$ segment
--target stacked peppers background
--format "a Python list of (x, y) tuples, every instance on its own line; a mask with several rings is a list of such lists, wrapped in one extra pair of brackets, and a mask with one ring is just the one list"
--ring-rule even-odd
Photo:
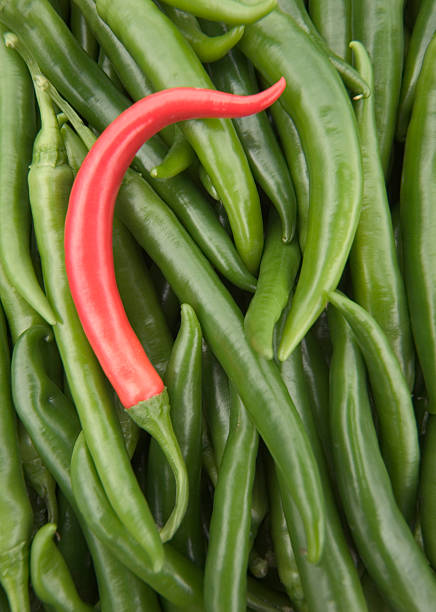
[[(431, 611), (436, 601), (436, 12), (436, 0), (256, 0), (176, 0), (164, 3), (144, 0), (6, 0), (0, 4), (0, 452), (0, 610), (201, 611)], [(116, 155), (136, 128), (120, 137), (106, 165), (107, 174), (79, 214), (75, 239), (64, 246), (65, 221), (75, 176), (85, 173), (84, 159), (101, 132), (136, 101), (167, 88), (215, 89), (244, 97), (264, 90), (284, 76), (287, 86), (277, 102), (261, 113), (230, 119), (226, 113), (170, 124), (139, 147), (119, 190), (107, 253), (113, 253), (116, 282), (138, 351), (150, 358), (140, 376), (125, 366), (124, 357), (131, 343), (124, 326), (109, 327), (115, 283), (106, 291), (105, 269), (97, 267), (99, 222), (92, 206), (116, 196), (115, 172), (125, 173)], [(73, 263), (82, 243), (97, 250), (86, 263)], [(101, 286), (94, 294), (81, 283), (91, 269)], [(108, 311), (93, 338), (84, 320), (96, 322), (106, 306)]]

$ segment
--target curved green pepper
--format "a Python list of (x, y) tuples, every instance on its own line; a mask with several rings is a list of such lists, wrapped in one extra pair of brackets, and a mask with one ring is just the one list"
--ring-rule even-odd
[[(200, 567), (203, 563), (205, 551), (200, 517), (201, 437), (201, 347), (202, 338), (201, 329), (194, 311), (189, 305), (181, 304), (181, 325), (172, 350), (165, 376), (165, 381), (170, 399), (172, 424), (187, 468), (189, 481), (189, 500), (186, 515), (172, 540), (172, 545)], [(170, 468), (156, 442), (151, 440), (148, 461), (148, 498), (155, 518), (159, 524), (164, 524), (174, 506), (175, 494), (175, 484)]]
[(58, 526), (53, 523), (48, 523), (39, 529), (32, 542), (31, 553), (31, 578), (33, 587), (40, 600), (49, 605), (57, 612), (91, 612), (93, 607), (85, 603), (80, 599), (68, 568), (60, 552), (52, 540)]
[(422, 370), (429, 399), (429, 412), (436, 413), (436, 379), (434, 375), (436, 364), (436, 338), (434, 325), (436, 304), (436, 285), (434, 247), (434, 231), (436, 227), (436, 219), (434, 205), (436, 194), (435, 172), (436, 160), (436, 94), (436, 37), (433, 37), (426, 53), (417, 86), (414, 106), (407, 134), (402, 173), (400, 211), (404, 274), (414, 339), (420, 366)]
[(365, 369), (362, 358), (344, 319), (332, 310), (329, 321), (334, 349), (331, 370), (331, 431), (335, 442), (333, 446), (336, 474), (340, 496), (357, 550), (380, 593), (397, 612), (429, 612), (433, 609), (436, 596), (436, 581), (425, 557), (403, 517), (394, 497), (390, 480), (381, 455), (372, 417), (366, 382)]
[(352, 328), (367, 365), (374, 400), (379, 422), (382, 452), (392, 482), (392, 486), (398, 504), (406, 519), (410, 524), (414, 520), (418, 482), (420, 453), (417, 426), (409, 389), (397, 359), (385, 335), (374, 319), (366, 310), (338, 291), (329, 295), (330, 303), (339, 310)]
[(300, 135), (308, 166), (310, 185), (310, 200), (308, 230), (300, 274), (278, 352), (279, 359), (284, 360), (298, 344), (326, 306), (326, 292), (336, 287), (344, 269), (357, 225), (360, 211), (362, 181), (361, 158), (355, 119), (351, 104), (341, 80), (325, 55), (292, 18), (276, 10), (257, 23), (247, 26), (239, 46), (268, 81), (274, 82), (280, 74), (286, 78), (287, 87), (279, 100), (292, 117)]
[[(414, 352), (405, 289), (398, 262), (388, 198), (378, 148), (375, 118), (375, 101), (373, 95), (355, 103), (362, 155), (364, 178), (363, 185), (362, 208), (356, 233), (350, 255), (350, 268), (354, 299), (374, 317), (386, 335), (400, 363), (402, 371), (411, 389), (413, 385), (414, 375)], [(358, 42), (352, 42), (351, 46), (354, 54), (357, 68), (373, 90), (373, 79), (370, 59), (362, 44)]]
[(236, 26), (216, 35), (209, 36), (203, 32), (196, 18), (191, 12), (187, 12), (171, 6), (164, 4), (160, 7), (165, 13), (174, 23), (181, 32), (192, 47), (202, 63), (214, 62), (220, 59), (228, 53), (239, 41), (244, 31), (244, 26)]
[(0, 531), (0, 581), (7, 594), (12, 612), (30, 612), (28, 584), (28, 563), (29, 545), (32, 527), (32, 510), (27, 494), (22, 467), (19, 455), (14, 406), (12, 402), (10, 382), (10, 363), (7, 333), (3, 312), (0, 307), (0, 376), (1, 404), (2, 408), (0, 422), (0, 469), (2, 494), (0, 498), (0, 520), (3, 527)]
[(31, 79), (24, 63), (15, 50), (6, 48), (2, 37), (8, 30), (0, 24), (0, 79), (1, 83), (0, 108), (0, 120), (3, 127), (0, 134), (0, 208), (2, 222), (0, 226), (0, 255), (5, 273), (17, 290), (42, 317), (52, 324), (57, 320), (52, 309), (39, 283), (32, 262), (29, 246), (30, 224), (30, 212), (26, 180), (36, 128), (34, 101)]

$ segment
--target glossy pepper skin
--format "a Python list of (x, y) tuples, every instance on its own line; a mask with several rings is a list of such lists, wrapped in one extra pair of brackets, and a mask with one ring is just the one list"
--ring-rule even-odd
[(374, 90), (376, 123), (381, 161), (385, 176), (388, 170), (395, 128), (401, 81), (404, 51), (404, 33), (403, 16), (404, 0), (392, 0), (388, 2), (381, 0), (352, 0), (352, 36), (354, 40), (358, 40), (363, 43), (368, 52), (372, 62), (374, 73)]
[[(15, 0), (0, 8), (0, 21), (18, 35), (38, 63), (43, 73), (95, 129), (102, 130), (130, 104), (130, 100), (118, 90), (99, 67), (81, 48), (65, 24), (46, 0)], [(255, 290), (255, 277), (249, 273), (228, 237), (219, 226), (202, 193), (187, 176), (179, 175), (171, 179), (151, 181), (163, 199), (171, 202), (192, 233), (219, 270), (236, 285), (248, 290)], [(149, 179), (149, 171), (161, 163), (167, 151), (166, 145), (156, 136), (145, 144), (137, 154), (136, 163), (141, 172)], [(119, 75), (130, 76), (128, 89), (135, 86), (136, 98), (145, 95), (143, 79), (137, 82), (138, 72), (124, 56), (117, 65)]]
[(307, 236), (307, 229), (309, 205), (309, 179), (307, 163), (301, 143), (301, 139), (296, 128), (295, 124), (290, 116), (279, 101), (272, 105), (270, 110), (290, 172), (294, 187), (296, 196), (297, 210), (297, 225), (298, 227), (297, 236), (301, 251), (303, 252)]
[(70, 27), (71, 31), (85, 52), (93, 59), (97, 62), (98, 54), (98, 43), (90, 27), (84, 14), (77, 4), (73, 2), (70, 8)]
[(16, 51), (5, 46), (3, 37), (7, 30), (4, 25), (0, 25), (0, 81), (1, 85), (0, 108), (0, 119), (3, 126), (0, 136), (0, 147), (2, 152), (0, 162), (0, 212), (2, 219), (0, 226), (0, 255), (5, 272), (9, 280), (23, 297), (51, 324), (55, 323), (55, 315), (39, 283), (33, 267), (29, 246), (30, 227), (31, 219), (26, 178), (32, 152), (32, 145), (36, 130), (36, 116), (34, 104), (31, 79), (24, 63)]
[(95, 468), (83, 437), (79, 434), (71, 461), (71, 476), (74, 495), (78, 505), (90, 528), (96, 535), (122, 563), (153, 588), (157, 592), (178, 606), (197, 612), (203, 611), (202, 580), (201, 571), (176, 551), (169, 544), (165, 544), (165, 560), (160, 572), (155, 572), (137, 542), (131, 537), (114, 512), (101, 486)]
[(390, 482), (380, 451), (371, 413), (364, 366), (360, 353), (343, 319), (336, 312), (332, 312), (329, 321), (334, 349), (331, 370), (331, 428), (337, 479), (341, 499), (356, 547), (368, 571), (381, 594), (395, 610), (402, 611), (430, 612), (434, 607), (436, 582), (427, 560), (413, 536), (396, 503)]
[(326, 291), (336, 287), (345, 265), (357, 225), (360, 209), (362, 182), (361, 158), (354, 113), (342, 82), (324, 54), (297, 25), (293, 19), (276, 9), (263, 19), (247, 27), (239, 46), (268, 81), (273, 83), (278, 73), (285, 75), (287, 87), (280, 99), (281, 103), (291, 116), (300, 135), (308, 166), (310, 186), (310, 200), (307, 239), (304, 248), (302, 265), (293, 300), (278, 352), (279, 359), (284, 360), (293, 350), (320, 314), (326, 303)]
[(421, 470), (421, 475), (419, 491), (419, 507), (421, 528), (425, 553), (429, 560), (433, 569), (436, 567), (436, 537), (435, 524), (436, 490), (435, 469), (436, 461), (436, 421), (434, 415), (429, 415), (424, 439)]
[(351, 41), (351, 0), (309, 0), (309, 10), (310, 16), (315, 26), (325, 40), (329, 48), (337, 55), (346, 61), (350, 60), (349, 42)]
[(379, 151), (375, 119), (375, 95), (373, 73), (369, 56), (360, 42), (351, 42), (357, 69), (367, 82), (373, 93), (370, 97), (355, 101), (355, 106), (361, 146), (364, 179), (363, 183), (362, 208), (356, 233), (350, 255), (350, 270), (354, 299), (373, 316), (386, 335), (399, 361), (404, 375), (410, 388), (414, 385), (414, 351), (405, 288), (398, 261), (391, 216)]
[[(100, 598), (103, 608), (109, 612), (115, 612), (124, 606), (146, 605), (147, 601), (153, 603), (153, 595), (149, 592), (143, 593), (145, 584), (136, 579), (98, 538), (87, 527), (84, 516), (80, 513), (72, 491), (70, 473), (71, 456), (75, 441), (81, 429), (80, 423), (75, 409), (73, 405), (49, 376), (47, 369), (48, 359), (53, 338), (51, 330), (45, 325), (37, 325), (28, 329), (21, 335), (14, 348), (12, 366), (12, 382), (14, 402), (21, 421), (23, 422), (37, 449), (76, 515), (90, 551), (97, 579)], [(144, 559), (144, 554), (139, 545), (138, 546)]]
[(414, 339), (419, 362), (422, 370), (429, 400), (428, 410), (432, 413), (436, 412), (436, 381), (434, 375), (436, 364), (436, 335), (434, 323), (436, 305), (434, 251), (434, 232), (436, 225), (436, 217), (434, 213), (434, 203), (436, 195), (435, 169), (436, 165), (436, 123), (435, 119), (436, 107), (436, 79), (435, 75), (436, 57), (436, 41), (434, 36), (425, 56), (423, 65), (417, 85), (415, 100), (406, 140), (402, 176), (400, 207), (400, 216), (403, 256), (404, 274)]
[[(259, 265), (263, 244), (263, 226), (258, 193), (244, 152), (233, 126), (228, 120), (216, 119), (203, 119), (183, 122), (181, 129), (212, 181), (227, 211), (236, 247), (249, 271), (255, 273)], [(124, 44), (149, 78), (156, 90), (173, 87), (189, 86), (203, 88), (213, 88), (213, 83), (192, 49), (174, 25), (156, 6), (151, 0), (129, 0), (125, 2), (107, 2), (100, 0), (96, 3), (98, 12)]]
[(301, 580), (291, 542), (281, 499), (279, 487), (273, 463), (270, 459), (267, 466), (268, 493), (270, 510), (271, 534), (278, 572), (281, 582), (284, 586), (296, 610), (306, 610), (306, 605)]
[(345, 85), (353, 94), (366, 96), (370, 93), (365, 82), (354, 68), (340, 57), (331, 51), (326, 41), (316, 28), (307, 11), (305, 1), (303, 0), (278, 0), (278, 8), (284, 13), (291, 17), (300, 28), (308, 34), (313, 43), (317, 45), (319, 49), (327, 55), (331, 64), (333, 65), (340, 75)]
[(221, 21), (228, 24), (241, 24), (250, 23), (257, 20), (262, 17), (274, 8), (277, 4), (277, 0), (259, 0), (255, 2), (247, 3), (243, 1), (233, 0), (170, 0), (168, 4), (192, 13), (193, 15), (214, 21)]
[(32, 585), (40, 600), (58, 610), (65, 612), (90, 612), (94, 608), (80, 599), (70, 573), (63, 557), (53, 541), (57, 526), (53, 523), (48, 523), (39, 529), (32, 541), (31, 554), (31, 571)]
[[(267, 115), (265, 112), (232, 120), (246, 153), (254, 177), (276, 209), (280, 217), (282, 226), (282, 238), (285, 243), (291, 242), (296, 229), (296, 201), (294, 188), (287, 164)], [(220, 89), (234, 94), (245, 95), (255, 93), (259, 88), (253, 66), (247, 60), (236, 47), (222, 59), (208, 67), (214, 84)], [(218, 24), (205, 24), (206, 31), (214, 33), (223, 31)]]
[(251, 300), (244, 318), (244, 327), (250, 343), (259, 354), (268, 359), (273, 359), (273, 339), (274, 327), (287, 303), (298, 272), (301, 258), (300, 250), (296, 240), (286, 244), (282, 241), (280, 220), (274, 209), (270, 209), (265, 241), (265, 246), (261, 262), (256, 292)]
[[(171, 405), (171, 420), (187, 468), (189, 484), (189, 500), (186, 514), (179, 528), (172, 539), (172, 546), (200, 567), (204, 564), (205, 549), (200, 516), (201, 442), (202, 413), (201, 406), (201, 356), (202, 332), (194, 311), (189, 305), (181, 304), (181, 322), (179, 332), (174, 343), (166, 371), (165, 378)], [(159, 524), (164, 524), (167, 519), (174, 504), (175, 496), (174, 480), (167, 462), (155, 441), (151, 441), (147, 463), (148, 475), (148, 499), (155, 518)]]
[(244, 25), (236, 26), (223, 32), (218, 31), (217, 35), (208, 35), (204, 32), (195, 16), (191, 13), (166, 5), (161, 5), (161, 8), (177, 27), (192, 47), (200, 60), (204, 63), (217, 61), (227, 54), (239, 41), (244, 31)]
[(232, 610), (239, 612), (246, 609), (246, 578), (249, 552), (252, 497), (257, 452), (259, 440), (257, 432), (244, 405), (233, 389), (230, 412), (230, 427), (229, 434), (220, 464), (214, 496), (214, 503), (210, 525), (210, 537), (205, 567), (204, 590), (205, 608), (207, 612), (222, 612)]
[(329, 295), (330, 302), (339, 310), (353, 330), (366, 364), (379, 423), (382, 453), (391, 481), (397, 504), (408, 522), (412, 524), (414, 520), (419, 472), (420, 453), (417, 426), (410, 392), (397, 360), (384, 334), (371, 315), (364, 309), (342, 294), (337, 291)]
[(420, 5), (418, 14), (416, 18), (409, 43), (407, 49), (405, 60), (404, 71), (401, 86), (396, 135), (399, 140), (405, 140), (415, 97), (416, 87), (426, 50), (436, 30), (436, 4), (435, 0), (423, 0)]
[(32, 527), (32, 510), (27, 493), (19, 454), (14, 407), (12, 402), (10, 382), (10, 360), (6, 326), (2, 309), (0, 309), (0, 378), (1, 400), (2, 409), (0, 423), (0, 457), (2, 494), (0, 500), (0, 515), (2, 523), (6, 528), (2, 529), (0, 535), (0, 581), (7, 595), (10, 607), (12, 612), (26, 612), (30, 610), (28, 579), (29, 546)]
[(304, 371), (301, 350), (298, 346), (285, 362), (280, 363), (280, 372), (292, 399), (301, 417), (315, 453), (320, 471), (326, 504), (326, 535), (324, 553), (317, 565), (309, 564), (303, 553), (304, 537), (301, 521), (294, 501), (283, 486), (283, 476), (276, 471), (281, 500), (289, 531), (306, 604), (309, 610), (318, 611), (331, 610), (331, 612), (353, 610), (366, 612), (366, 606), (358, 575), (351, 556), (340, 519), (329, 477), (326, 459), (319, 439), (317, 418), (313, 415), (309, 392), (309, 386)]

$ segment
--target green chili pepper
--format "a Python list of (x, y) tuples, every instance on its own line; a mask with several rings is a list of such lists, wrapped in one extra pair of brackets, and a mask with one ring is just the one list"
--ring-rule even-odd
[(230, 390), (228, 377), (208, 346), (205, 342), (203, 345), (202, 379), (203, 385), (202, 393), (203, 403), (203, 410), (209, 431), (215, 458), (218, 470), (220, 465), (229, 433), (230, 425)]
[(349, 44), (351, 40), (351, 0), (309, 0), (309, 10), (310, 16), (315, 26), (326, 42), (331, 51), (346, 61), (350, 60)]
[(285, 110), (279, 100), (270, 107), (271, 115), (279, 136), (295, 189), (297, 206), (298, 240), (301, 250), (304, 251), (307, 235), (307, 231), (309, 204), (309, 180), (307, 162), (301, 143), (301, 139), (291, 117)]
[[(162, 563), (163, 551), (158, 531), (132, 470), (112, 405), (107, 384), (84, 334), (71, 298), (65, 271), (63, 242), (65, 217), (69, 194), (73, 179), (73, 172), (66, 162), (66, 155), (56, 118), (48, 94), (36, 85), (36, 93), (41, 111), (41, 128), (34, 145), (33, 161), (29, 173), (29, 191), (35, 230), (39, 247), (46, 288), (59, 316), (55, 331), (56, 340), (76, 407), (87, 436), (87, 440), (99, 469), (99, 474), (109, 494), (112, 503), (131, 531), (149, 553), (157, 567)], [(18, 44), (15, 35), (8, 38), (10, 44)]]
[(259, 0), (255, 2), (247, 2), (236, 0), (215, 0), (211, 2), (210, 0), (171, 0), (165, 3), (171, 5), (200, 17), (214, 21), (222, 21), (228, 24), (241, 24), (250, 23), (261, 18), (273, 9), (277, 5), (277, 0)]
[[(215, 119), (203, 119), (182, 122), (181, 128), (186, 138), (193, 148), (211, 179), (227, 211), (237, 250), (249, 271), (254, 274), (258, 268), (263, 245), (262, 220), (259, 199), (246, 157), (233, 126), (229, 120)], [(150, 79), (156, 90), (172, 87), (187, 86), (213, 88), (213, 84), (204, 68), (192, 49), (174, 25), (156, 6), (151, 0), (127, 0), (121, 4), (99, 0), (96, 4), (98, 12), (124, 44)]]
[(312, 327), (301, 342), (301, 354), (302, 364), (306, 381), (307, 392), (317, 431), (328, 467), (329, 473), (333, 477), (331, 451), (331, 441), (329, 425), (329, 370), (325, 359), (325, 355), (321, 346), (315, 333), (315, 329)]
[(170, 285), (156, 265), (152, 262), (150, 269), (150, 273), (160, 305), (164, 314), (167, 324), (171, 332), (172, 337), (175, 336), (179, 327), (180, 311), (180, 304)]
[(96, 61), (98, 57), (98, 44), (86, 20), (86, 16), (73, 1), (70, 8), (70, 29), (84, 51)]
[(352, 328), (364, 357), (367, 366), (379, 422), (382, 452), (392, 482), (392, 486), (397, 502), (407, 521), (411, 523), (414, 519), (416, 502), (420, 453), (417, 427), (410, 393), (398, 361), (391, 348), (385, 335), (374, 319), (361, 307), (339, 292), (329, 294), (330, 303), (340, 311)]
[(381, 456), (371, 413), (371, 408), (368, 397), (364, 364), (348, 327), (340, 316), (332, 310), (330, 319), (333, 347), (333, 354), (331, 370), (331, 425), (337, 481), (342, 502), (356, 547), (368, 571), (381, 594), (396, 611), (429, 611), (433, 609), (436, 593), (436, 582), (427, 560), (414, 539), (396, 503), (388, 474)]
[(361, 159), (354, 115), (343, 85), (326, 57), (290, 17), (276, 10), (257, 23), (247, 26), (239, 46), (268, 81), (274, 81), (279, 73), (285, 75), (287, 86), (281, 97), (281, 103), (292, 117), (299, 133), (308, 164), (310, 183), (310, 201), (307, 238), (303, 254), (302, 266), (290, 312), (284, 330), (278, 353), (279, 359), (284, 360), (301, 340), (322, 311), (326, 303), (326, 291), (335, 288), (342, 274), (357, 226), (360, 210), (362, 174)]
[[(294, 188), (286, 162), (266, 113), (262, 112), (254, 115), (233, 120), (239, 137), (245, 149), (254, 177), (273, 204), (280, 216), (282, 227), (282, 238), (284, 242), (290, 242), (294, 236), (296, 221), (296, 205)], [(253, 66), (246, 59), (238, 49), (234, 49), (222, 59), (209, 67), (213, 82), (220, 89), (234, 94), (245, 95), (256, 93), (258, 86)], [(210, 23), (205, 26), (208, 33), (214, 33), (222, 31), (219, 25)]]
[(244, 26), (236, 26), (218, 35), (209, 36), (203, 32), (197, 19), (193, 14), (168, 5), (161, 5), (160, 8), (170, 18), (193, 48), (202, 63), (210, 62), (214, 62), (220, 59), (230, 51), (239, 41), (244, 31)]
[(123, 90), (123, 86), (113, 65), (110, 59), (102, 47), (100, 47), (99, 50), (98, 60), (98, 64), (105, 73), (110, 79), (115, 86), (122, 92)]
[(435, 525), (436, 489), (435, 475), (436, 455), (436, 423), (434, 415), (429, 415), (426, 425), (422, 457), (420, 485), (419, 492), (419, 512), (425, 553), (434, 569), (436, 566), (436, 548)]
[(93, 608), (80, 599), (68, 568), (61, 554), (53, 541), (57, 526), (53, 523), (47, 523), (37, 533), (32, 541), (31, 554), (31, 575), (32, 585), (39, 598), (45, 603), (53, 607), (56, 612), (90, 612)]
[[(350, 255), (350, 265), (354, 299), (373, 316), (386, 335), (399, 361), (401, 368), (410, 388), (414, 385), (414, 355), (404, 283), (399, 269), (388, 199), (378, 149), (375, 118), (375, 103), (374, 96), (355, 102), (361, 146), (364, 177), (361, 215)], [(373, 90), (373, 84), (371, 62), (362, 44), (358, 42), (351, 42), (357, 68)]]
[[(165, 380), (170, 399), (172, 423), (188, 470), (189, 486), (189, 500), (186, 515), (172, 540), (173, 546), (197, 565), (202, 566), (205, 552), (200, 517), (201, 438), (201, 344), (202, 338), (201, 329), (193, 309), (185, 304), (181, 305), (181, 324), (166, 371)], [(151, 440), (148, 461), (148, 498), (156, 520), (160, 525), (165, 523), (174, 505), (175, 495), (175, 484), (169, 467), (157, 444)]]
[(281, 582), (284, 586), (295, 608), (299, 612), (305, 612), (307, 607), (301, 582), (301, 580), (291, 542), (281, 499), (279, 487), (272, 460), (268, 462), (268, 485), (270, 512), (271, 532), (279, 577)]
[[(258, 357), (249, 345), (244, 333), (242, 314), (206, 260), (171, 213), (166, 208), (142, 179), (132, 172), (120, 190), (120, 216), (134, 236), (156, 262), (182, 302), (189, 303), (194, 309), (200, 322), (206, 340), (234, 384), (258, 430), (284, 474), (289, 478), (288, 485), (298, 499), (299, 508), (307, 530), (309, 559), (317, 559), (322, 547), (323, 519), (323, 505), (316, 466), (308, 441), (275, 365)], [(162, 249), (161, 244), (171, 245), (171, 248)]]
[(35, 324), (41, 324), (45, 321), (18, 292), (13, 284), (9, 281), (4, 269), (4, 264), (0, 257), (0, 300), (6, 316), (11, 337), (12, 344), (14, 344), (23, 331)]
[[(56, 319), (52, 309), (38, 282), (32, 262), (29, 246), (30, 224), (30, 212), (26, 179), (30, 160), (33, 140), (35, 136), (35, 111), (31, 80), (25, 65), (15, 50), (6, 48), (1, 39), (0, 50), (0, 80), (1, 84), (0, 107), (0, 119), (2, 126), (0, 137), (0, 210), (2, 221), (0, 225), (0, 255), (6, 275), (17, 290), (49, 323), (54, 324)], [(0, 36), (2, 40), (6, 30), (4, 26), (0, 24)]]
[(244, 328), (250, 342), (254, 349), (267, 359), (273, 359), (273, 337), (274, 327), (287, 303), (297, 274), (300, 262), (300, 250), (295, 241), (285, 245), (281, 239), (281, 229), (279, 217), (271, 209), (269, 218), (264, 251), (261, 262), (257, 288), (247, 310), (244, 321)]
[(150, 276), (145, 264), (142, 250), (122, 223), (115, 221), (113, 235), (114, 241), (114, 260), (117, 282), (126, 312), (134, 330), (154, 366), (161, 376), (166, 371), (173, 341), (162, 311)]
[[(47, 326), (35, 326), (22, 334), (14, 347), (12, 381), (15, 406), (36, 447), (76, 514), (91, 553), (96, 574), (102, 608), (111, 612), (124, 609), (128, 611), (134, 609), (138, 602), (153, 605), (152, 593), (144, 590), (145, 585), (138, 580), (124, 567), (104, 544), (97, 539), (88, 528), (83, 517), (80, 513), (72, 493), (70, 474), (71, 455), (75, 441), (80, 430), (80, 424), (74, 407), (53, 381), (47, 375), (45, 357), (49, 344), (53, 340), (50, 330)], [(138, 547), (144, 559), (143, 548)]]
[(436, 4), (435, 0), (422, 0), (408, 46), (401, 85), (400, 99), (398, 111), (397, 128), (397, 137), (400, 141), (405, 139), (415, 96), (416, 86), (421, 69), (425, 53), (430, 42), (436, 30)]
[(164, 158), (159, 164), (150, 170), (150, 176), (157, 179), (165, 179), (172, 178), (196, 162), (196, 158), (195, 153), (187, 142), (180, 129), (176, 128), (174, 132), (174, 139)]
[(232, 610), (236, 612), (246, 609), (246, 578), (249, 552), (252, 494), (258, 445), (258, 435), (242, 402), (232, 388), (232, 398), (230, 414), (230, 429), (219, 470), (209, 531), (209, 542), (206, 560), (204, 581), (205, 607), (208, 611)]
[(165, 544), (165, 558), (163, 566), (159, 572), (154, 572), (151, 565), (138, 543), (131, 537), (114, 512), (105, 494), (97, 475), (82, 434), (76, 443), (71, 463), (71, 474), (74, 494), (78, 505), (92, 530), (98, 537), (112, 552), (119, 559), (132, 571), (159, 593), (172, 602), (195, 612), (203, 610), (202, 595), (202, 579), (200, 570), (169, 545)]
[(73, 508), (62, 491), (59, 489), (58, 494), (59, 518), (58, 532), (59, 538), (58, 547), (68, 567), (79, 594), (84, 601), (91, 603), (95, 603), (97, 596), (97, 589), (96, 578), (92, 559), (80, 523)]
[(291, 540), (307, 606), (310, 611), (341, 610), (357, 610), (366, 611), (366, 605), (356, 569), (353, 563), (335, 502), (325, 459), (312, 413), (308, 384), (304, 371), (301, 350), (298, 346), (289, 357), (280, 367), (282, 376), (304, 424), (316, 456), (321, 475), (326, 503), (326, 536), (324, 552), (317, 565), (308, 564), (302, 553), (304, 549), (304, 535), (302, 530), (301, 519), (295, 506), (295, 502), (283, 486), (283, 475), (276, 469), (280, 490), (280, 494)]
[(434, 310), (436, 305), (433, 231), (436, 221), (433, 204), (435, 195), (434, 169), (436, 161), (436, 149), (435, 145), (436, 129), (435, 113), (436, 109), (436, 79), (435, 75), (436, 57), (436, 37), (433, 37), (425, 56), (416, 90), (415, 101), (407, 135), (403, 164), (400, 208), (404, 274), (415, 346), (424, 378), (429, 400), (428, 410), (433, 414), (436, 410), (436, 389), (434, 373), (436, 365), (436, 340), (434, 332)]
[(288, 597), (282, 592), (270, 588), (261, 581), (253, 579), (249, 576), (247, 580), (247, 610), (255, 612), (291, 612), (292, 608)]
[(363, 43), (368, 52), (372, 62), (374, 74), (375, 119), (377, 128), (380, 156), (385, 176), (388, 169), (395, 127), (401, 80), (404, 50), (404, 37), (403, 12), (404, 0), (392, 0), (388, 2), (381, 0), (352, 0), (353, 38)]
[(328, 56), (330, 62), (340, 74), (343, 81), (353, 94), (366, 97), (369, 93), (368, 86), (355, 69), (340, 57), (334, 54), (329, 48), (325, 40), (315, 27), (306, 9), (304, 0), (278, 0), (278, 6), (281, 11), (293, 19), (298, 26), (309, 35), (311, 39), (318, 47), (322, 51)]
[(19, 422), (18, 427), (19, 450), (24, 472), (26, 479), (35, 491), (44, 501), (47, 511), (47, 518), (48, 522), (57, 521), (57, 517), (58, 513), (56, 497), (56, 485), (50, 473), (47, 469), (33, 444), (29, 434)]
[(14, 410), (11, 395), (9, 349), (5, 322), (3, 312), (0, 307), (0, 385), (1, 395), (0, 444), (1, 487), (2, 493), (0, 497), (0, 520), (3, 527), (0, 531), (0, 581), (7, 595), (12, 612), (26, 612), (30, 611), (28, 587), (28, 550), (32, 526), (32, 509), (27, 495), (19, 453)]

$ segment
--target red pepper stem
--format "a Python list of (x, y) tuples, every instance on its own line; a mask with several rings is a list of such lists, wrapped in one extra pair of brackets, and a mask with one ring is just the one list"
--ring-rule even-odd
[(176, 486), (176, 496), (174, 508), (166, 523), (160, 530), (160, 535), (163, 542), (170, 540), (179, 526), (186, 512), (188, 501), (188, 476), (184, 460), (176, 437), (173, 429), (170, 417), (170, 405), (167, 391), (165, 387), (162, 392), (127, 409), (130, 416), (139, 426), (150, 434), (158, 443), (168, 462), (175, 478)]

